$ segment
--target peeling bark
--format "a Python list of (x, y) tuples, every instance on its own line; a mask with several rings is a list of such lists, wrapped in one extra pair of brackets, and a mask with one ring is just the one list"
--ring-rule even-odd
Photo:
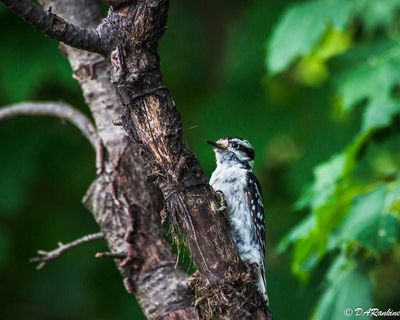
[(263, 318), (265, 309), (260, 299), (252, 298), (259, 295), (253, 282), (241, 282), (242, 288), (226, 287), (226, 279), (247, 276), (245, 267), (241, 260), (229, 234), (226, 222), (217, 210), (218, 205), (213, 189), (209, 186), (197, 159), (183, 140), (181, 118), (170, 95), (163, 82), (157, 50), (158, 41), (165, 29), (168, 7), (168, 0), (150, 0), (114, 6), (107, 18), (107, 23), (115, 27), (114, 33), (119, 35), (117, 46), (111, 53), (112, 73), (112, 80), (121, 104), (126, 108), (122, 120), (124, 128), (132, 140), (140, 146), (152, 171), (152, 176), (164, 195), (167, 211), (172, 215), (175, 226), (181, 229), (185, 240), (205, 287), (210, 287), (215, 296), (229, 296), (228, 301), (220, 300), (224, 307), (212, 308), (209, 313), (224, 319)]
[[(175, 228), (181, 230), (198, 272), (194, 286), (198, 306), (202, 316), (220, 319), (269, 319), (271, 315), (264, 305), (254, 282), (254, 273), (240, 259), (224, 218), (218, 211), (218, 203), (215, 193), (209, 185), (197, 159), (184, 141), (180, 116), (162, 78), (157, 50), (158, 42), (166, 27), (168, 0), (107, 0), (112, 7), (107, 16), (96, 29), (102, 36), (107, 50), (94, 50), (103, 54), (111, 63), (111, 74), (109, 74), (109, 61), (96, 54), (81, 51), (62, 45), (62, 49), (67, 55), (84, 92), (85, 99), (92, 111), (99, 135), (105, 147), (103, 171), (92, 185), (84, 201), (94, 215), (101, 228), (112, 252), (128, 252), (127, 257), (118, 267), (123, 277), (127, 290), (136, 294), (147, 316), (154, 319), (196, 319), (199, 315), (191, 305), (192, 298), (184, 273), (174, 269), (174, 260), (171, 248), (160, 225), (160, 218), (157, 213), (161, 210), (160, 190), (165, 200), (163, 213), (171, 216)], [(99, 9), (94, 2), (87, 0), (54, 1), (53, 9), (72, 23), (90, 28), (95, 25), (99, 16)], [(120, 130), (112, 127), (110, 123), (120, 115), (123, 126), (130, 139), (129, 143)], [(146, 184), (145, 179), (153, 181), (156, 185)], [(0, 0), (7, 4), (10, 0)]]
[[(72, 48), (63, 44), (59, 45), (70, 61), (75, 77), (80, 82), (85, 99), (93, 115), (99, 136), (104, 146), (103, 162), (103, 171), (92, 184), (84, 200), (85, 204), (93, 214), (107, 240), (111, 252), (128, 252), (131, 260), (123, 265), (117, 264), (123, 278), (124, 284), (128, 291), (136, 296), (146, 316), (150, 319), (198, 319), (198, 314), (192, 306), (192, 296), (187, 284), (187, 276), (179, 269), (175, 268), (176, 259), (160, 221), (159, 213), (162, 207), (162, 203), (159, 190), (153, 185), (145, 182), (146, 175), (145, 164), (135, 144), (129, 143), (122, 129), (113, 125), (112, 121), (122, 113), (122, 107), (118, 101), (113, 87), (110, 82), (110, 65), (100, 55)], [(51, 6), (52, 11), (74, 24), (86, 27), (96, 26), (101, 18), (101, 9), (96, 0), (48, 0), (40, 2), (46, 7)]]

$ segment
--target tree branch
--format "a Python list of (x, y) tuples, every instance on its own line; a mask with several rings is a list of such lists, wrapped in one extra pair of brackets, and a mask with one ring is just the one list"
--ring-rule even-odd
[[(167, 18), (168, 0), (136, 1), (112, 1), (113, 8), (106, 17), (107, 24), (100, 27), (113, 29), (108, 33), (118, 34), (118, 46), (114, 47), (111, 54), (112, 72), (111, 78), (120, 102), (125, 108), (122, 118), (124, 129), (135, 143), (128, 145), (121, 140), (116, 151), (109, 143), (106, 147), (108, 153), (114, 152), (113, 159), (105, 164), (114, 173), (111, 178), (102, 174), (92, 185), (85, 202), (93, 213), (108, 241), (111, 252), (127, 252), (129, 259), (125, 265), (119, 266), (128, 292), (135, 292), (147, 315), (152, 318), (171, 318), (171, 308), (176, 319), (191, 319), (197, 316), (187, 305), (193, 298), (184, 299), (186, 277), (171, 272), (170, 263), (172, 255), (170, 246), (164, 243), (163, 232), (159, 227), (159, 217), (148, 214), (158, 212), (160, 202), (155, 200), (156, 190), (151, 191), (144, 184), (144, 178), (150, 173), (161, 190), (166, 201), (166, 211), (171, 213), (175, 225), (181, 229), (200, 276), (197, 286), (201, 288), (209, 300), (218, 299), (219, 303), (209, 311), (220, 319), (264, 319), (266, 315), (262, 300), (253, 281), (245, 281), (251, 276), (239, 256), (230, 235), (227, 223), (217, 210), (218, 206), (214, 192), (209, 185), (197, 159), (184, 141), (180, 116), (170, 95), (163, 83), (157, 51), (157, 43), (164, 31)], [(164, 295), (171, 291), (163, 289), (161, 297), (154, 289), (161, 283), (184, 289), (178, 296), (178, 303), (174, 303), (174, 297)], [(110, 118), (91, 105), (101, 139), (106, 141), (100, 133), (105, 119), (111, 122), (116, 116)], [(120, 105), (113, 97), (107, 96), (112, 102), (107, 109), (119, 113)], [(146, 158), (150, 172), (144, 169), (143, 159), (138, 157), (137, 143)], [(163, 301), (164, 305), (153, 312), (148, 303)], [(82, 81), (88, 81), (85, 75), (80, 80), (84, 90), (88, 89)], [(95, 99), (88, 94), (84, 93), (89, 104)], [(230, 279), (235, 279), (235, 285), (227, 285)], [(92, 89), (94, 95), (105, 95)], [(106, 87), (106, 83), (101, 83), (101, 88)], [(0, 0), (9, 4), (10, 0)], [(125, 234), (125, 242), (120, 241)]]
[(38, 250), (37, 252), (38, 256), (30, 259), (29, 261), (33, 263), (37, 263), (37, 269), (39, 270), (46, 266), (49, 262), (58, 258), (65, 254), (66, 252), (83, 244), (89, 242), (90, 242), (105, 238), (102, 232), (91, 234), (82, 237), (76, 240), (66, 244), (59, 242), (57, 248), (51, 251)]
[(95, 151), (99, 150), (100, 141), (95, 128), (90, 119), (85, 116), (82, 112), (65, 103), (57, 102), (25, 102), (7, 106), (0, 108), (0, 121), (6, 120), (18, 116), (53, 116), (67, 121), (76, 126), (92, 145)]
[(110, 39), (109, 35), (104, 34), (97, 30), (89, 28), (82, 28), (69, 23), (51, 12), (51, 9), (45, 11), (39, 6), (30, 0), (1, 0), (4, 4), (26, 21), (45, 34), (50, 37), (56, 39), (74, 47), (92, 52), (96, 52), (107, 56), (110, 50), (110, 42), (105, 40), (106, 36)]
[[(193, 297), (187, 283), (187, 278), (181, 268), (175, 268), (176, 259), (164, 229), (161, 225), (159, 215), (162, 205), (159, 191), (153, 184), (144, 182), (149, 173), (137, 146), (129, 142), (122, 128), (113, 125), (111, 121), (122, 115), (123, 109), (110, 82), (110, 62), (98, 63), (102, 60), (99, 55), (75, 49), (61, 44), (61, 49), (70, 62), (76, 79), (80, 82), (85, 99), (91, 111), (104, 147), (105, 158), (103, 171), (92, 184), (84, 200), (85, 205), (91, 211), (104, 234), (111, 253), (128, 253), (123, 258), (129, 257), (129, 263), (122, 266), (118, 260), (116, 265), (120, 272), (128, 292), (135, 295), (147, 318), (161, 320), (173, 319), (194, 320), (200, 318), (192, 305)], [(40, 0), (41, 5), (52, 7), (54, 12), (74, 24), (90, 28), (96, 26), (103, 12), (97, 0)]]
[[(219, 212), (215, 194), (210, 186), (196, 157), (190, 150), (183, 137), (181, 118), (170, 95), (163, 82), (157, 50), (158, 41), (165, 29), (169, 0), (153, 0), (149, 1), (120, 2), (110, 10), (107, 19), (120, 36), (118, 46), (111, 52), (112, 80), (121, 103), (126, 108), (122, 120), (124, 128), (132, 140), (140, 145), (157, 184), (163, 192), (167, 211), (172, 215), (175, 226), (181, 229), (192, 257), (196, 265), (201, 281), (197, 283), (210, 294), (209, 299), (215, 299), (220, 302), (208, 312), (220, 319), (261, 319), (267, 317), (262, 298), (258, 292), (254, 281), (245, 281), (251, 276), (240, 259), (232, 239), (226, 222)], [(236, 279), (236, 285), (226, 286), (229, 279)]]

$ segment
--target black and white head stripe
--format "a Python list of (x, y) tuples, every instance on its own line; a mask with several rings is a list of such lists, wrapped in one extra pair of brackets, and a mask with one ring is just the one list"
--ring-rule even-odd
[(228, 142), (228, 147), (232, 149), (237, 150), (242, 153), (246, 155), (249, 159), (253, 161), (255, 156), (254, 150), (252, 146), (247, 140), (237, 137), (227, 137), (223, 139), (226, 139)]

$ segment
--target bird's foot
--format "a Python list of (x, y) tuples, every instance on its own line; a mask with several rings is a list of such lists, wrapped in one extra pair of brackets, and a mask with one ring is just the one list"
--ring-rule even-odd
[(227, 203), (226, 205), (225, 197), (222, 191), (220, 190), (218, 190), (216, 191), (217, 199), (219, 206), (217, 210), (219, 212), (225, 212), (227, 208)]

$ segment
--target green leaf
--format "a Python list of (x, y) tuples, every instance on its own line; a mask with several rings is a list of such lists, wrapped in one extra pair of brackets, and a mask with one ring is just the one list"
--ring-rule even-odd
[(312, 195), (311, 200), (310, 205), (312, 209), (317, 210), (321, 207), (325, 206), (336, 193), (340, 182), (354, 170), (355, 166), (355, 161), (360, 149), (364, 146), (364, 144), (367, 139), (363, 136), (358, 136), (353, 143), (348, 146), (344, 152), (333, 156), (330, 160), (317, 166), (314, 171), (314, 182), (312, 188), (313, 197)]
[(338, 89), (339, 94), (343, 99), (343, 106), (346, 111), (352, 110), (356, 103), (366, 98), (371, 98), (375, 95), (378, 95), (391, 89), (394, 83), (398, 82), (398, 78), (396, 77), (396, 73), (400, 68), (400, 46), (395, 45), (383, 52), (378, 54), (372, 54), (365, 60), (357, 66), (350, 69), (340, 77)]
[(314, 173), (315, 179), (312, 188), (311, 197), (307, 192), (307, 196), (303, 199), (309, 201), (308, 205), (311, 209), (311, 214), (289, 233), (280, 244), (278, 249), (284, 250), (291, 244), (295, 245), (293, 257), (292, 268), (294, 273), (303, 279), (307, 279), (309, 273), (326, 254), (336, 248), (337, 244), (331, 236), (332, 232), (336, 230), (346, 215), (354, 197), (364, 192), (370, 186), (363, 184), (349, 184), (347, 179), (355, 167), (357, 155), (359, 151), (367, 140), (367, 135), (360, 136), (348, 147), (344, 153), (334, 156), (327, 162), (317, 167)]
[(315, 168), (314, 173), (315, 180), (314, 178), (313, 190), (314, 196), (312, 200), (312, 207), (316, 208), (324, 204), (334, 191), (337, 183), (342, 176), (344, 172), (346, 161), (345, 154), (340, 154), (333, 157), (327, 162), (320, 165)]
[(380, 95), (371, 100), (363, 115), (363, 122), (362, 131), (366, 131), (370, 130), (379, 129), (387, 127), (391, 124), (393, 117), (400, 112), (400, 103), (387, 96)]
[(277, 73), (282, 71), (298, 58), (309, 54), (322, 38), (329, 26), (340, 30), (345, 28), (348, 23), (350, 16), (352, 7), (350, 1), (346, 0), (318, 0), (295, 5), (287, 10), (281, 19), (270, 40), (268, 47), (267, 67), (271, 73)]
[(276, 249), (278, 253), (281, 253), (285, 251), (289, 246), (291, 244), (295, 243), (301, 239), (306, 238), (309, 234), (310, 230), (315, 226), (315, 216), (311, 214), (310, 214), (300, 222), (300, 223), (293, 227), (291, 231), (281, 240)]
[[(308, 222), (303, 220), (299, 226), (294, 228), (280, 244), (278, 249), (284, 250), (291, 244), (295, 244), (292, 265), (292, 269), (294, 273), (302, 279), (307, 279), (310, 272), (327, 253), (339, 247), (340, 240), (332, 234), (340, 225), (347, 214), (352, 203), (353, 199), (371, 189), (370, 185), (364, 183), (360, 184), (351, 181), (351, 175), (357, 167), (357, 159), (360, 152), (363, 148), (371, 139), (376, 131), (371, 131), (360, 133), (346, 149), (343, 153), (334, 156), (328, 161), (320, 165), (315, 169), (314, 174), (315, 178), (311, 190), (308, 190), (302, 200), (302, 206), (308, 205), (311, 210), (311, 215), (307, 217)], [(382, 221), (382, 225), (385, 227), (389, 221)], [(393, 230), (389, 233), (391, 234), (396, 231)]]
[(398, 180), (392, 184), (389, 185), (390, 192), (388, 193), (386, 201), (386, 211), (392, 214), (400, 220), (400, 180)]
[(286, 249), (290, 244), (294, 244), (294, 249), (292, 265), (292, 270), (300, 279), (307, 280), (310, 273), (317, 264), (326, 254), (337, 248), (337, 242), (335, 242), (331, 235), (338, 227), (343, 220), (354, 197), (366, 188), (362, 185), (349, 186), (345, 183), (338, 183), (332, 191), (324, 204), (312, 210), (310, 215), (306, 218), (289, 233), (280, 244), (278, 249)]
[(400, 223), (399, 219), (389, 212), (387, 206), (390, 205), (390, 193), (386, 186), (383, 185), (368, 193), (355, 199), (354, 203), (338, 234), (338, 242), (358, 241), (363, 246), (374, 252), (380, 253), (390, 249), (400, 240)]
[(400, 7), (400, 0), (358, 0), (354, 1), (355, 9), (355, 15), (359, 17), (362, 21), (367, 31), (371, 32), (376, 29), (381, 27), (388, 28), (395, 23), (398, 16), (399, 11)]
[(330, 58), (348, 50), (352, 40), (352, 32), (345, 30), (340, 30), (329, 28), (325, 33), (325, 35), (309, 55), (301, 58), (296, 64), (293, 74), (293, 78), (299, 83), (311, 86), (316, 86), (321, 84), (329, 75), (327, 62)]
[(328, 285), (318, 304), (312, 319), (315, 320), (324, 320), (328, 319), (333, 320), (341, 320), (346, 318), (351, 319), (357, 319), (354, 314), (349, 317), (345, 317), (344, 312), (345, 308), (351, 308), (354, 312), (354, 309), (360, 307), (366, 310), (373, 305), (371, 294), (372, 292), (372, 284), (367, 273), (358, 266), (355, 261), (348, 260), (344, 255), (340, 255), (333, 264), (327, 276), (327, 283)]
[(387, 42), (376, 45), (374, 49), (366, 47), (356, 50), (361, 52), (353, 52), (349, 53), (350, 58), (343, 60), (347, 63), (357, 59), (358, 65), (350, 68), (339, 77), (337, 89), (342, 101), (344, 111), (351, 111), (359, 102), (366, 101), (365, 111), (363, 117), (362, 132), (383, 128), (391, 124), (392, 117), (400, 112), (400, 103), (392, 97), (392, 91), (396, 85), (400, 84), (398, 75), (400, 72), (400, 44)]

